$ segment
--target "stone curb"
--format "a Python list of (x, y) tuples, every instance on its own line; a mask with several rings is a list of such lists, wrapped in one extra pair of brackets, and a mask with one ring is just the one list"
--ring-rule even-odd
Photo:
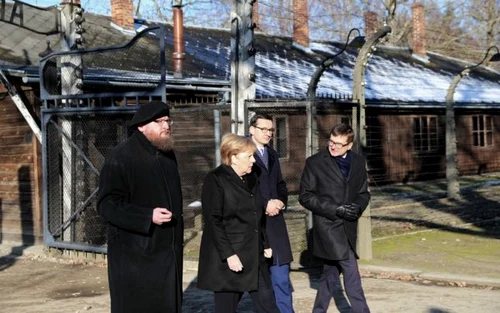
[(370, 265), (359, 265), (360, 271), (376, 274), (390, 278), (391, 276), (402, 277), (400, 276), (409, 277), (413, 277), (421, 281), (426, 280), (436, 282), (447, 282), (453, 285), (461, 286), (472, 285), (484, 287), (500, 287), (500, 279), (467, 275), (460, 275), (448, 273), (426, 272), (413, 269), (397, 268), (380, 266)]

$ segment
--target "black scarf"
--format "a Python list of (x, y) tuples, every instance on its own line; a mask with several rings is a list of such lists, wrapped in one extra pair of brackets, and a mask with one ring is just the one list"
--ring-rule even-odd
[(343, 156), (335, 157), (333, 157), (333, 158), (339, 167), (344, 177), (347, 179), (351, 165), (351, 156), (349, 152), (349, 150), (344, 158)]

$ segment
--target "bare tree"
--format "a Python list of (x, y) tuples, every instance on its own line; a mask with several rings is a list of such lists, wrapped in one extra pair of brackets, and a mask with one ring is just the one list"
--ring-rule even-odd
[[(457, 1), (447, 1), (444, 7), (431, 7), (430, 14), (427, 19), (428, 27), (430, 31), (428, 42), (429, 49), (442, 54), (475, 62), (482, 59), (487, 48), (497, 42), (500, 37), (498, 24), (500, 17), (500, 0), (459, 0)], [(498, 64), (492, 63), (491, 66), (499, 68)]]
[[(184, 22), (189, 25), (216, 27), (227, 27), (229, 24), (229, 19), (232, 0), (183, 0)], [(172, 23), (172, 13), (171, 0), (134, 0), (134, 4), (136, 9), (136, 15), (141, 17), (147, 19), (163, 21), (168, 23)]]
[[(479, 46), (483, 51), (492, 46), (500, 39), (500, 30), (498, 25), (500, 20), (500, 0), (487, 0), (487, 5), (484, 5), (484, 1), (473, 0), (468, 8), (468, 12), (474, 21), (473, 24), (477, 24), (476, 28), (478, 29), (479, 40), (483, 43)], [(500, 68), (498, 65), (491, 64), (497, 68)]]
[[(153, 0), (155, 11), (157, 15), (162, 21), (171, 22), (172, 22), (171, 13), (171, 7), (168, 7), (166, 3), (171, 1), (159, 0)], [(168, 17), (164, 12), (168, 12), (167, 11), (170, 13)]]
[[(500, 15), (500, 0), (419, 0), (424, 6), (426, 14), (426, 50), (473, 61), (480, 59), (482, 53), (500, 39), (499, 29)], [(312, 39), (343, 41), (350, 29), (355, 28), (362, 30), (364, 26), (364, 12), (371, 11), (377, 13), (379, 26), (386, 24), (392, 27), (392, 33), (386, 39), (392, 44), (402, 46), (410, 46), (412, 25), (412, 6), (415, 0), (308, 0), (310, 34)], [(184, 0), (185, 23), (189, 25), (220, 27), (229, 27), (231, 7), (235, 0)], [(258, 0), (259, 30), (271, 35), (291, 36), (293, 27), (293, 0)], [(134, 0), (137, 14), (146, 18), (171, 22), (171, 0)]]

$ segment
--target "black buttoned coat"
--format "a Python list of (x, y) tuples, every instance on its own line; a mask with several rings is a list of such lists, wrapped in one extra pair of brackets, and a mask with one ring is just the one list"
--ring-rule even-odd
[[(209, 173), (204, 181), (202, 195), (202, 206), (204, 222), (204, 226), (200, 249), (197, 288), (215, 291), (236, 292), (254, 291), (258, 289), (258, 278), (260, 269), (267, 284), (270, 285), (270, 279), (263, 253), (265, 248), (269, 248), (265, 228), (265, 219), (257, 183), (256, 175), (252, 173), (244, 176), (244, 182), (229, 165), (221, 165)], [(243, 272), (234, 272), (229, 269), (226, 259), (234, 254), (238, 255), (243, 265)]]
[[(268, 156), (268, 167), (265, 166), (260, 155), (256, 152), (254, 156), (256, 160), (253, 167), (252, 172), (256, 172), (258, 179), (259, 187), (262, 197), (262, 204), (265, 210), (269, 199), (279, 199), (287, 206), (288, 193), (286, 183), (283, 179), (278, 155), (276, 151), (271, 148), (266, 146), (265, 148)], [(282, 210), (277, 216), (266, 216), (266, 231), (270, 245), (273, 251), (272, 265), (278, 265), (292, 263), (293, 259), (289, 237), (284, 216), (286, 210)]]
[[(100, 175), (98, 211), (108, 223), (108, 275), (111, 299), (111, 313), (129, 313), (146, 312), (150, 313), (181, 312), (182, 290), (182, 279), (183, 229), (181, 185), (174, 153), (164, 154), (157, 150), (142, 133), (136, 131), (128, 140), (114, 149), (106, 159)], [(164, 207), (173, 212), (173, 220), (160, 226), (152, 223), (152, 215), (154, 207)]]
[(337, 164), (326, 148), (307, 159), (302, 175), (300, 184), (299, 201), (304, 207), (313, 212), (313, 254), (318, 257), (330, 260), (347, 260), (350, 247), (356, 252), (357, 229), (358, 221), (346, 221), (336, 216), (335, 211), (338, 206), (348, 203), (358, 203), (364, 212), (369, 202), (370, 196), (368, 189), (365, 159), (361, 156), (351, 151), (351, 166), (347, 180), (342, 174)]

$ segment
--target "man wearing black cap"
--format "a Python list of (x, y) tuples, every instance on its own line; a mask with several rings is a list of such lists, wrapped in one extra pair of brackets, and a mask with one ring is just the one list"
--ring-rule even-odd
[(98, 206), (99, 213), (108, 223), (108, 274), (112, 313), (129, 313), (145, 312), (152, 313), (181, 312), (182, 294), (182, 261), (183, 227), (181, 186), (171, 135), (172, 121), (169, 117), (169, 106), (162, 102), (154, 101), (140, 107), (129, 123), (129, 138), (123, 143), (114, 148), (107, 157), (100, 175)]

